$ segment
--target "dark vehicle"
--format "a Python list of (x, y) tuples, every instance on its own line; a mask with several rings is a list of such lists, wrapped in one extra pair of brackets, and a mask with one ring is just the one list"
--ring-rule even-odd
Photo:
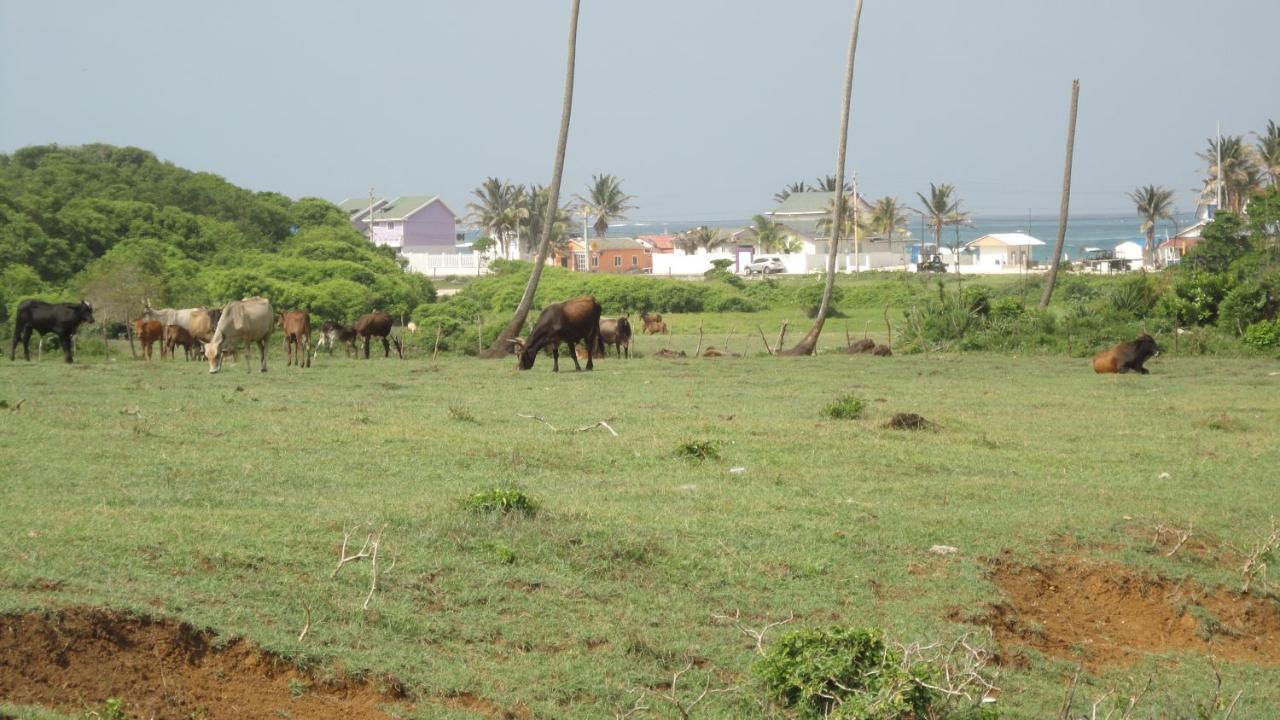
[(935, 254), (928, 256), (917, 263), (917, 272), (946, 272), (947, 268), (940, 256)]

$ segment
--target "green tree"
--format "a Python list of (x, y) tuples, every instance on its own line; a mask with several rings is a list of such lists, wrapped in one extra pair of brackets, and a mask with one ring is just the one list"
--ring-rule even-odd
[(1215, 199), (1220, 181), (1224, 208), (1237, 213), (1241, 211), (1244, 201), (1248, 194), (1261, 185), (1261, 171), (1255, 162), (1251, 150), (1244, 142), (1242, 136), (1223, 136), (1220, 143), (1216, 138), (1208, 138), (1208, 148), (1198, 156), (1207, 163), (1207, 175), (1202, 193), (1202, 200)]
[(523, 187), (490, 176), (478, 187), (471, 192), (477, 201), (468, 204), (467, 208), (471, 211), (466, 219), (488, 233), (498, 244), (504, 257), (509, 257), (509, 244), (517, 233), (521, 221), (527, 219), (529, 213), (525, 204)]
[(625, 219), (627, 210), (636, 208), (629, 202), (635, 198), (622, 192), (619, 179), (612, 175), (594, 175), (585, 195), (574, 196), (589, 215), (595, 218), (592, 226), (597, 238), (603, 238), (610, 224), (617, 220)]
[(790, 252), (787, 231), (780, 224), (762, 215), (756, 214), (752, 219), (752, 228), (756, 238), (756, 244), (763, 252)]
[(907, 217), (903, 207), (895, 197), (885, 196), (877, 200), (870, 212), (864, 218), (864, 225), (867, 231), (892, 244), (893, 238), (906, 228)]
[(1173, 217), (1173, 203), (1174, 191), (1163, 186), (1147, 185), (1138, 188), (1128, 193), (1128, 197), (1134, 202), (1137, 213), (1142, 221), (1139, 230), (1146, 237), (1145, 251), (1148, 255), (1153, 251), (1155, 231), (1158, 221), (1162, 219), (1169, 219)]
[(1188, 252), (1184, 262), (1194, 268), (1212, 273), (1223, 272), (1236, 260), (1250, 252), (1252, 245), (1246, 225), (1238, 214), (1224, 210), (1217, 213), (1214, 220), (1205, 226), (1201, 232), (1201, 240)]
[[(528, 213), (523, 225), (523, 240), (530, 250), (540, 247), (545, 224), (550, 195), (548, 187), (536, 185), (531, 185), (526, 197)], [(567, 243), (567, 232), (571, 222), (570, 208), (561, 205), (552, 219), (550, 241), (551, 247), (561, 251)]]
[(1258, 140), (1256, 147), (1259, 163), (1269, 179), (1272, 187), (1280, 186), (1280, 128), (1274, 120), (1269, 120), (1263, 133), (1254, 133)]
[(786, 200), (791, 194), (813, 191), (812, 187), (802, 180), (790, 183), (782, 190), (774, 194), (773, 198), (776, 202), (780, 203)]
[(920, 193), (916, 193), (922, 205), (919, 211), (926, 219), (927, 223), (934, 233), (934, 252), (939, 252), (942, 229), (949, 225), (964, 224), (967, 220), (967, 215), (960, 210), (961, 200), (952, 197), (956, 190), (951, 184), (945, 183), (938, 185), (930, 182), (930, 192), (928, 197)]
[(834, 192), (838, 186), (843, 187), (844, 192), (848, 193), (852, 192), (852, 187), (850, 181), (838, 181), (835, 175), (825, 175), (817, 178), (812, 190), (827, 192)]

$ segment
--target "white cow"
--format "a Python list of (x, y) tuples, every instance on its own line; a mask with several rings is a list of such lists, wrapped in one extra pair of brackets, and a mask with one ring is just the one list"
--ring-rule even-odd
[(216, 373), (221, 369), (224, 344), (233, 349), (243, 343), (245, 350), (246, 372), (251, 372), (249, 353), (251, 343), (258, 343), (261, 356), (261, 372), (267, 372), (266, 355), (268, 341), (275, 327), (275, 316), (268, 300), (259, 296), (229, 303), (225, 306), (211, 340), (205, 344), (205, 354), (210, 366), (210, 373)]

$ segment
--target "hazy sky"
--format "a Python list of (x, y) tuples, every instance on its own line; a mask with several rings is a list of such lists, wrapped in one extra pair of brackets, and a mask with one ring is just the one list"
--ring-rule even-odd
[[(471, 189), (491, 175), (520, 182), (548, 182), (559, 115), (569, 3), (565, 0), (476, 0), (337, 3), (311, 0), (130, 1), (0, 0), (0, 153), (31, 144), (103, 142), (141, 146), (183, 167), (214, 172), (249, 188), (336, 200), (357, 195), (439, 194), (462, 215)], [(967, 209), (984, 214), (1056, 213), (1071, 79), (1082, 83), (1073, 193), (1074, 212), (1129, 211), (1125, 191), (1150, 182), (1175, 188), (1180, 210), (1191, 211), (1201, 172), (1200, 152), (1220, 119), (1224, 133), (1247, 134), (1280, 117), (1280, 68), (1273, 41), (1280, 19), (1278, 0), (866, 0), (855, 80), (849, 159), (865, 195), (912, 199), (932, 181), (956, 184)], [(582, 0), (576, 89), (565, 181), (567, 195), (581, 191), (593, 173), (617, 174), (638, 205), (631, 219), (728, 220), (767, 210), (774, 192), (790, 181), (833, 173), (842, 73), (853, 0)]]

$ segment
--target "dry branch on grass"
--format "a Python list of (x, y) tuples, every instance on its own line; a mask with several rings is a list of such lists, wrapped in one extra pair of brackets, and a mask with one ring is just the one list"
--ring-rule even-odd
[[(369, 559), (371, 567), (370, 576), (370, 588), (361, 607), (366, 610), (377, 588), (379, 575), (379, 569), (378, 565), (380, 549), (383, 543), (383, 534), (388, 524), (384, 524), (377, 530), (373, 532), (371, 524), (363, 523), (353, 527), (350, 531), (345, 531), (338, 564), (331, 574), (331, 578), (336, 577), (339, 571), (348, 563)], [(362, 526), (370, 529), (360, 550), (352, 555), (347, 555), (347, 548), (351, 538)], [(392, 570), (397, 558), (393, 555), (391, 564), (380, 572), (384, 574)]]
[(792, 622), (794, 618), (794, 613), (790, 613), (786, 619), (768, 623), (758, 630), (743, 625), (740, 616), (740, 611), (735, 609), (732, 615), (711, 614), (714, 621), (729, 624), (742, 633), (754, 640), (757, 653), (762, 656), (766, 654), (763, 647), (765, 635), (773, 628)]
[(1192, 536), (1194, 528), (1193, 523), (1189, 523), (1185, 529), (1174, 527), (1167, 527), (1162, 524), (1156, 523), (1153, 528), (1154, 532), (1153, 545), (1159, 545), (1161, 538), (1167, 535), (1172, 535), (1176, 540), (1172, 549), (1165, 553), (1164, 557), (1172, 557), (1177, 551), (1181, 549), (1188, 539)]
[(298, 637), (298, 642), (301, 643), (307, 634), (311, 625), (312, 615), (311, 606), (308, 604), (304, 604), (305, 616), (305, 623)]
[(1269, 536), (1260, 543), (1247, 557), (1241, 569), (1244, 579), (1241, 592), (1248, 593), (1254, 582), (1260, 578), (1265, 589), (1267, 582), (1267, 566), (1266, 557), (1280, 547), (1280, 527), (1275, 518), (1272, 518), (1272, 528)]
[(517, 417), (536, 420), (545, 425), (554, 432), (572, 432), (577, 433), (589, 431), (597, 427), (602, 427), (609, 431), (613, 436), (617, 437), (620, 435), (611, 426), (607, 421), (603, 420), (598, 421), (590, 425), (574, 429), (566, 428), (558, 428), (550, 423), (542, 417), (534, 415), (517, 413)]
[[(918, 642), (899, 646), (902, 657), (902, 668), (907, 669), (924, 664), (938, 668), (940, 675), (933, 684), (917, 679), (920, 684), (941, 694), (951, 701), (962, 700), (966, 703), (979, 703), (998, 694), (1001, 690), (993, 683), (999, 672), (992, 669), (993, 654), (983, 645), (971, 642), (974, 633), (964, 633), (950, 643), (939, 642), (923, 645)], [(995, 645), (988, 629), (987, 642), (991, 645)]]
[(679, 690), (679, 679), (686, 673), (693, 668), (694, 664), (690, 662), (682, 669), (674, 673), (668, 689), (664, 692), (660, 693), (652, 689), (643, 690), (654, 697), (667, 702), (673, 706), (681, 720), (689, 720), (692, 716), (693, 709), (708, 697), (714, 695), (735, 692), (740, 688), (736, 686), (728, 686), (712, 690), (710, 676), (706, 679), (699, 694), (691, 700), (685, 700), (680, 697)]

